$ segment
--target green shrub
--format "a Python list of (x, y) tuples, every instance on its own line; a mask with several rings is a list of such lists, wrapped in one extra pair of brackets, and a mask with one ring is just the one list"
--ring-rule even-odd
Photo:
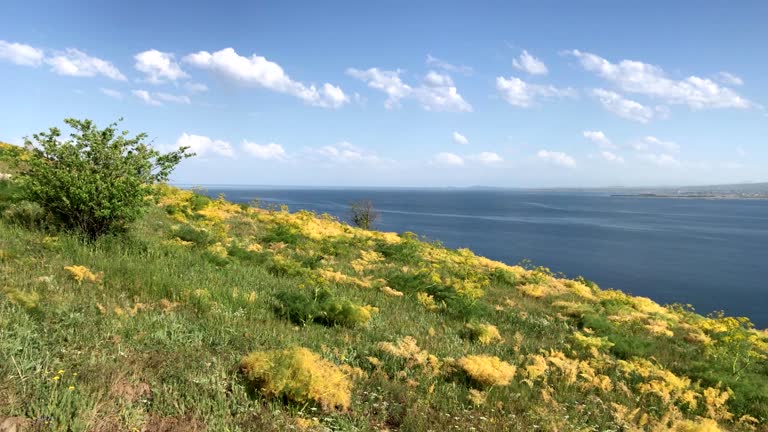
[(370, 200), (360, 200), (362, 201), (357, 201), (350, 204), (350, 220), (354, 226), (364, 229), (370, 229), (379, 217), (379, 213), (374, 209), (373, 204)]
[(38, 204), (64, 228), (79, 231), (91, 238), (123, 231), (146, 210), (152, 184), (165, 181), (176, 165), (184, 158), (191, 156), (184, 147), (166, 154), (162, 154), (145, 143), (146, 133), (128, 137), (128, 131), (118, 132), (114, 123), (103, 129), (98, 129), (91, 120), (66, 119), (65, 123), (73, 129), (69, 140), (60, 140), (61, 131), (54, 127), (47, 131), (32, 135), (34, 140), (25, 139), (25, 146), (32, 148), (30, 159), (20, 178), (24, 198)]
[(267, 243), (276, 243), (281, 242), (290, 245), (297, 245), (302, 237), (300, 232), (297, 228), (284, 224), (279, 224), (270, 229), (263, 238), (263, 241)]
[(200, 193), (195, 193), (190, 200), (190, 205), (193, 211), (198, 211), (202, 210), (206, 207), (212, 202), (212, 199), (207, 196), (199, 194)]
[(182, 225), (174, 230), (173, 234), (178, 238), (185, 241), (191, 242), (200, 247), (207, 247), (217, 242), (216, 236), (208, 230), (201, 228), (199, 229), (190, 225)]
[(46, 224), (47, 214), (42, 207), (35, 203), (27, 201), (20, 201), (22, 202), (13, 203), (6, 206), (2, 213), (3, 219), (9, 222), (23, 226), (27, 228), (43, 228)]
[(312, 292), (302, 291), (283, 291), (276, 295), (277, 302), (276, 309), (277, 314), (286, 318), (297, 324), (303, 324), (315, 322), (330, 326), (337, 325), (347, 327), (353, 327), (367, 324), (375, 308), (356, 305), (348, 300), (339, 299), (326, 289), (319, 289)]

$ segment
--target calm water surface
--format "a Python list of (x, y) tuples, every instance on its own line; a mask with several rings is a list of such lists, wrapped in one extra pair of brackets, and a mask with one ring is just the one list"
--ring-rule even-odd
[(318, 190), (209, 188), (208, 193), (215, 196), (223, 192), (229, 200), (242, 203), (257, 199), (267, 203), (285, 203), (293, 210), (305, 209), (346, 218), (350, 201), (370, 198), (381, 214), (376, 229), (395, 232), (411, 231), (455, 248), (466, 247), (481, 255), (511, 264), (528, 259), (571, 277), (582, 275), (605, 288), (615, 288), (637, 295), (647, 296), (661, 303), (691, 303), (700, 314), (723, 309), (727, 314), (749, 316), (758, 327), (768, 327), (768, 286), (765, 281), (768, 268), (768, 201), (668, 199), (617, 197), (594, 193), (444, 190)]

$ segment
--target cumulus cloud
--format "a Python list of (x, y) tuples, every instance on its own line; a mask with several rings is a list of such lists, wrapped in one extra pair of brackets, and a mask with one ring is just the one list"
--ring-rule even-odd
[(114, 80), (125, 81), (126, 78), (112, 63), (99, 58), (90, 56), (79, 50), (73, 48), (69, 48), (52, 57), (46, 58), (45, 62), (51, 66), (51, 70), (56, 73), (62, 75), (80, 77), (92, 77), (101, 75)]
[(272, 142), (267, 144), (258, 144), (254, 142), (244, 141), (243, 145), (243, 149), (245, 152), (258, 159), (265, 160), (276, 160), (285, 159), (287, 155), (284, 149), (281, 145)]
[(469, 143), (468, 139), (463, 135), (458, 132), (454, 131), (452, 134), (452, 139), (454, 143), (459, 144), (465, 145)]
[(192, 93), (200, 93), (208, 91), (208, 87), (205, 84), (201, 83), (191, 82), (189, 82), (184, 84), (184, 88), (188, 91)]
[(473, 70), (472, 67), (467, 66), (463, 65), (455, 65), (447, 62), (428, 54), (426, 59), (426, 63), (430, 66), (450, 72), (454, 72), (461, 73), (467, 75), (472, 74)]
[(135, 63), (134, 67), (139, 71), (145, 74), (147, 83), (158, 84), (167, 81), (175, 81), (188, 77), (187, 73), (182, 70), (176, 61), (172, 53), (163, 52), (153, 49), (136, 54), (134, 57)]
[(478, 154), (467, 156), (468, 159), (474, 160), (487, 165), (492, 165), (498, 163), (503, 162), (503, 158), (496, 153), (492, 152), (482, 152)]
[(673, 156), (668, 154), (662, 153), (644, 153), (637, 156), (642, 160), (652, 163), (659, 166), (665, 167), (676, 166), (680, 165), (680, 161)]
[(718, 74), (718, 79), (723, 83), (727, 85), (731, 85), (740, 86), (744, 84), (743, 79), (733, 74), (726, 71), (723, 71)]
[(178, 139), (176, 143), (176, 147), (186, 146), (190, 147), (190, 151), (196, 153), (196, 156), (202, 156), (211, 153), (221, 156), (229, 157), (233, 157), (235, 153), (230, 143), (220, 140), (214, 140), (206, 136), (190, 134), (184, 132)]
[(174, 103), (185, 104), (190, 104), (191, 100), (188, 96), (184, 95), (175, 95), (167, 93), (159, 92), (153, 95), (158, 99), (162, 101)]
[(593, 89), (592, 93), (600, 102), (604, 109), (620, 117), (642, 123), (648, 123), (654, 117), (655, 113), (653, 109), (633, 100), (625, 98), (616, 92), (598, 88), (599, 89)]
[(446, 152), (442, 152), (437, 154), (432, 158), (431, 162), (434, 164), (454, 166), (459, 166), (464, 165), (464, 160), (459, 156), (455, 154)]
[(113, 89), (105, 88), (100, 88), (100, 92), (107, 96), (108, 96), (115, 99), (121, 99), (124, 97), (123, 96), (122, 92)]
[(145, 90), (132, 90), (132, 94), (136, 97), (144, 102), (149, 105), (158, 106), (162, 105), (161, 102), (153, 98), (149, 92)]
[(632, 146), (635, 150), (641, 151), (658, 150), (669, 153), (678, 153), (681, 149), (680, 145), (672, 141), (665, 141), (652, 136), (646, 136), (641, 141), (633, 143)]
[(723, 87), (712, 80), (695, 76), (690, 76), (681, 80), (669, 78), (663, 69), (654, 65), (632, 60), (622, 60), (618, 63), (613, 63), (597, 55), (572, 49), (568, 54), (577, 58), (583, 68), (613, 83), (625, 92), (641, 94), (646, 96), (660, 99), (667, 103), (687, 105), (693, 109), (720, 108), (750, 108), (753, 104), (728, 87)]
[(588, 139), (602, 148), (607, 149), (615, 149), (616, 147), (606, 135), (601, 131), (584, 131), (583, 136)]
[(548, 68), (542, 61), (528, 53), (527, 50), (523, 50), (521, 55), (513, 60), (513, 66), (517, 69), (524, 71), (529, 74), (534, 75), (546, 75), (548, 72)]
[(544, 149), (539, 151), (536, 155), (539, 159), (555, 165), (567, 167), (573, 167), (576, 165), (576, 161), (571, 156), (567, 154), (562, 152), (545, 150)]
[(535, 105), (538, 99), (543, 98), (558, 98), (575, 96), (575, 90), (568, 88), (558, 88), (551, 85), (543, 85), (527, 83), (519, 78), (513, 76), (508, 78), (500, 77), (496, 77), (496, 87), (504, 100), (514, 106), (525, 108)]
[(600, 154), (603, 159), (610, 162), (620, 163), (624, 163), (625, 162), (624, 158), (614, 153), (607, 151), (602, 151)]
[(423, 109), (431, 111), (471, 112), (472, 107), (458, 92), (453, 80), (449, 75), (431, 71), (426, 75), (421, 85), (414, 87), (404, 83), (400, 77), (401, 70), (390, 71), (373, 68), (362, 70), (350, 68), (345, 71), (348, 75), (367, 83), (369, 87), (386, 93), (388, 97), (384, 104), (386, 108), (391, 109), (399, 106), (401, 100), (408, 98), (413, 99), (420, 103)]
[(0, 60), (6, 60), (18, 65), (27, 66), (38, 66), (42, 63), (44, 56), (43, 50), (24, 44), (13, 42), (9, 42), (4, 40), (0, 40)]
[(196, 67), (208, 70), (224, 78), (236, 83), (263, 88), (280, 93), (291, 95), (300, 99), (310, 105), (329, 108), (338, 108), (349, 102), (350, 98), (344, 93), (340, 87), (326, 83), (318, 88), (314, 85), (307, 85), (288, 76), (280, 65), (261, 56), (253, 55), (249, 57), (241, 56), (232, 48), (226, 48), (215, 52), (201, 51), (184, 56), (183, 61)]
[(381, 159), (372, 152), (345, 141), (332, 145), (328, 145), (310, 149), (310, 153), (325, 160), (336, 163), (349, 163), (372, 162), (377, 162)]
[(190, 104), (191, 100), (188, 96), (182, 95), (175, 95), (163, 92), (151, 93), (146, 90), (138, 89), (140, 90), (132, 90), (133, 95), (149, 105), (159, 106), (164, 104), (161, 102), (166, 102), (184, 104)]

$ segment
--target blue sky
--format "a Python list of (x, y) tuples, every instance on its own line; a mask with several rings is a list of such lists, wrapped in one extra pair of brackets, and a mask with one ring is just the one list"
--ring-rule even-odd
[(160, 149), (190, 144), (199, 154), (179, 167), (173, 178), (178, 183), (341, 186), (459, 186), (482, 185), (515, 187), (660, 185), (768, 181), (768, 58), (766, 54), (768, 3), (762, 1), (728, 2), (583, 1), (459, 2), (444, 1), (322, 2), (157, 2), (51, 2), (4, 0), (0, 8), (3, 24), (0, 33), (0, 140), (21, 144), (22, 137), (61, 123), (65, 117), (90, 118), (104, 124), (123, 116), (126, 130), (147, 132)]

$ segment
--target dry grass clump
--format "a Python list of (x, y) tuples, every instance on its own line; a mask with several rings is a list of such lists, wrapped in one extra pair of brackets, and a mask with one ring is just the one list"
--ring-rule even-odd
[(350, 408), (352, 383), (348, 376), (339, 367), (306, 348), (294, 347), (289, 349), (253, 352), (241, 360), (240, 367), (247, 378), (254, 385), (267, 397), (284, 397), (296, 403), (315, 403), (325, 410), (344, 409)]
[(472, 381), (484, 386), (505, 386), (510, 384), (516, 372), (516, 367), (494, 356), (482, 355), (469, 355), (456, 360), (458, 365)]
[(405, 359), (408, 366), (419, 365), (425, 365), (430, 356), (426, 350), (422, 350), (417, 344), (416, 339), (410, 336), (406, 336), (395, 343), (387, 342), (379, 342), (377, 346), (382, 351), (390, 355), (398, 358)]
[(486, 345), (500, 343), (504, 340), (501, 336), (496, 326), (490, 324), (468, 323), (465, 327), (468, 338), (481, 344)]

